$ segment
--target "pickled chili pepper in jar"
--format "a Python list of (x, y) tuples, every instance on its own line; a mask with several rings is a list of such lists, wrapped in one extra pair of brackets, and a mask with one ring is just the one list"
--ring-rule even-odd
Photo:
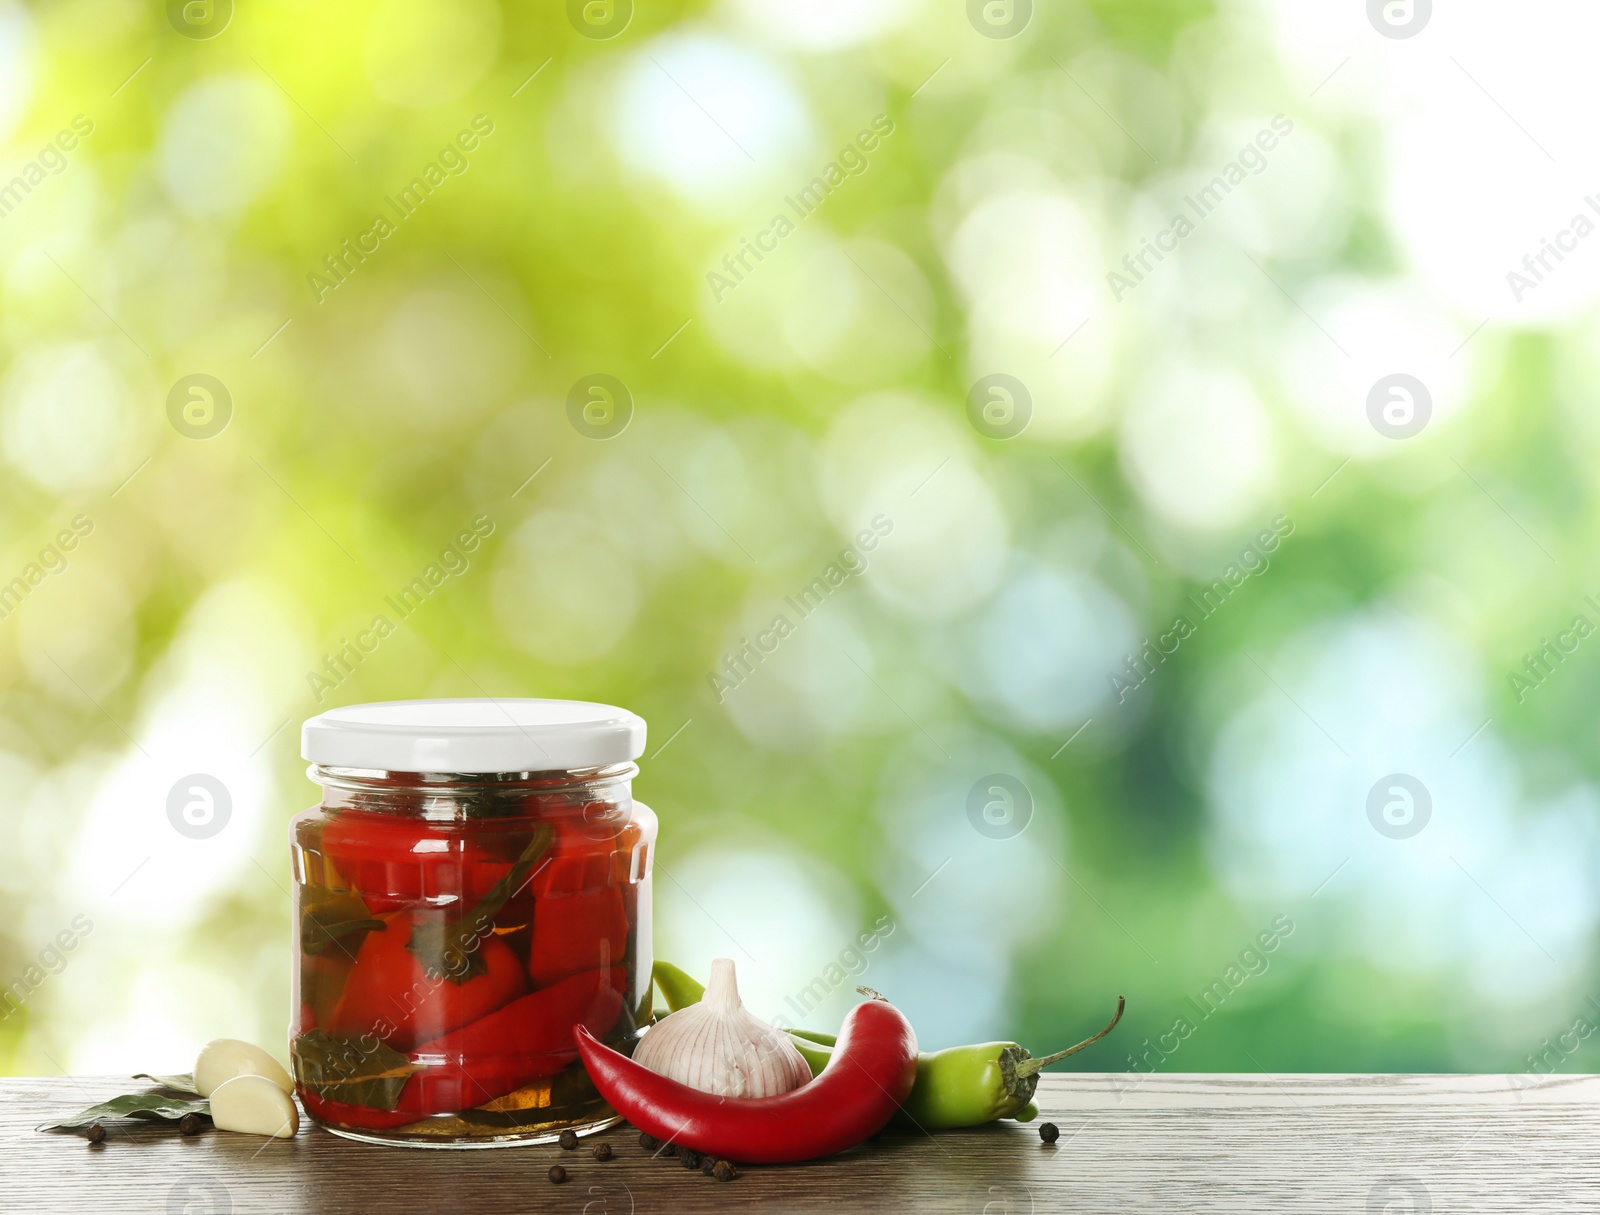
[(292, 823), (296, 965), (291, 1047), (298, 1093), (308, 1114), (334, 1133), (385, 1144), (468, 1147), (555, 1139), (563, 1131), (600, 1129), (618, 1121), (587, 1079), (572, 1036), (575, 1024), (628, 1054), (649, 1014), (651, 867), (657, 832), (656, 815), (630, 795), (646, 733), (643, 720), (621, 708), (575, 701), (486, 699), (389, 702), (334, 709), (305, 723), (302, 748), (324, 800)]

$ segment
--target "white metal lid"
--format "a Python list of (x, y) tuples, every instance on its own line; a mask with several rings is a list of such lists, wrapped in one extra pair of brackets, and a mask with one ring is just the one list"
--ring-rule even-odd
[(482, 698), (377, 702), (336, 708), (305, 721), (302, 733), (302, 757), (324, 766), (394, 771), (473, 773), (582, 770), (629, 761), (643, 754), (647, 723), (637, 715), (614, 706), (571, 700)]

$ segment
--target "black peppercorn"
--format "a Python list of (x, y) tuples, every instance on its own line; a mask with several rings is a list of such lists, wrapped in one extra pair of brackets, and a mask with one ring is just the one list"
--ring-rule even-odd
[(1049, 1122), (1045, 1122), (1040, 1124), (1038, 1129), (1040, 1137), (1043, 1142), (1048, 1144), (1055, 1143), (1059, 1137), (1059, 1128), (1053, 1123)]
[(85, 1132), (85, 1136), (89, 1143), (94, 1144), (98, 1144), (104, 1141), (106, 1137), (106, 1131), (102, 1125), (97, 1122), (90, 1125)]
[(611, 1159), (613, 1154), (612, 1148), (609, 1142), (600, 1142), (593, 1147), (592, 1152), (593, 1157), (598, 1161), (603, 1161)]
[(200, 1117), (193, 1113), (188, 1113), (181, 1118), (178, 1125), (179, 1130), (182, 1135), (189, 1136), (197, 1135), (202, 1129), (202, 1123)]
[(718, 1160), (715, 1165), (711, 1176), (720, 1182), (732, 1181), (738, 1177), (738, 1172), (731, 1162), (724, 1160)]
[(563, 1166), (558, 1164), (551, 1166), (548, 1172), (548, 1176), (550, 1181), (555, 1184), (562, 1184), (567, 1180), (568, 1176), (567, 1172)]
[(712, 1176), (716, 1162), (713, 1157), (708, 1155), (703, 1158), (700, 1171), (707, 1176)]
[(653, 1152), (660, 1146), (660, 1141), (646, 1132), (641, 1132), (639, 1136), (639, 1143), (642, 1149)]
[(561, 1132), (558, 1139), (559, 1146), (565, 1150), (574, 1150), (578, 1145), (578, 1138), (575, 1132), (571, 1128)]
[(684, 1149), (680, 1153), (680, 1160), (684, 1168), (691, 1170), (695, 1170), (699, 1168), (701, 1164), (701, 1156), (692, 1150)]

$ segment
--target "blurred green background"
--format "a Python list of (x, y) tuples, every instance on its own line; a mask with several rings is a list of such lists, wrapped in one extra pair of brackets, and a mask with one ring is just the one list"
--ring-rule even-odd
[[(1597, 934), (1594, 629), (1596, 259), (1573, 228), (1598, 173), (1581, 95), (1595, 14), (1558, 5), (1562, 38), (1511, 46), (1493, 9), (1287, 3), (761, 0), (652, 4), (423, 0), (263, 6), (0, 1), (0, 359), (0, 985), (0, 1071), (178, 1071), (214, 1035), (283, 1044), (289, 1001), (288, 819), (317, 798), (296, 749), (300, 721), (334, 703), (433, 696), (562, 696), (627, 705), (651, 724), (636, 792), (660, 814), (655, 951), (696, 971), (730, 955), (756, 1012), (831, 1029), (863, 980), (906, 1007), (927, 1046), (1008, 1036), (1044, 1052), (1090, 1033), (1127, 994), (1124, 1026), (1070, 1064), (1092, 1070), (1588, 1070)], [(226, 787), (227, 826), (205, 840), (172, 829), (168, 793), (198, 772)], [(433, 592), (403, 619), (389, 599), (419, 577)], [(368, 652), (345, 650), (382, 616), (396, 627)], [(481, 546), (447, 551), (480, 516)]]

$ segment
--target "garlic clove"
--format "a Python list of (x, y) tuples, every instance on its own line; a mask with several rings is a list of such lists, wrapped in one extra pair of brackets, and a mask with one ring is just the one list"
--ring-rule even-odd
[(291, 1097), (272, 1081), (259, 1075), (240, 1075), (226, 1081), (216, 1088), (210, 1097), (211, 1116), (216, 1127), (221, 1130), (272, 1137), (291, 1138), (297, 1133), (299, 1124), (298, 1110)]
[(248, 1042), (232, 1039), (216, 1039), (202, 1048), (195, 1065), (194, 1076), (195, 1087), (200, 1096), (209, 1097), (223, 1083), (239, 1076), (255, 1076), (267, 1079), (287, 1094), (293, 1092), (293, 1083), (285, 1069), (265, 1050)]
[(684, 1007), (662, 1019), (643, 1036), (632, 1058), (640, 1065), (699, 1090), (721, 1096), (740, 1097), (764, 1097), (780, 1095), (810, 1081), (812, 1074), (802, 1055), (786, 1035), (746, 1010), (739, 999), (734, 964), (729, 958), (714, 960), (710, 981), (700, 1002)]

